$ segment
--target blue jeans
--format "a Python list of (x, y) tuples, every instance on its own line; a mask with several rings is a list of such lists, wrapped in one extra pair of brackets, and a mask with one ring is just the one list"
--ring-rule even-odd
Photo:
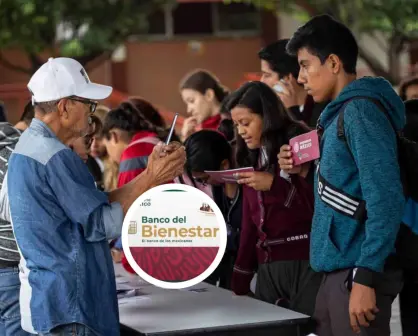
[(90, 330), (90, 329), (85, 326), (81, 324), (74, 323), (72, 324), (71, 324), (59, 326), (55, 328), (48, 333), (42, 334), (39, 335), (41, 336), (98, 336)]
[(21, 321), (19, 300), (20, 290), (20, 286), (19, 271), (18, 267), (12, 267), (0, 269), (0, 336), (26, 336), (31, 335), (23, 330), (21, 327)]

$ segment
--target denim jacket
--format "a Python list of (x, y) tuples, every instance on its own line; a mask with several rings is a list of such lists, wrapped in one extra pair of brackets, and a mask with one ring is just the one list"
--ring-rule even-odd
[(12, 223), (21, 256), (20, 272), (21, 286), (20, 300), (23, 330), (33, 333), (46, 333), (60, 325), (74, 323), (84, 324), (98, 335), (119, 335), (119, 320), (114, 269), (107, 241), (120, 235), (123, 219), (122, 207), (117, 203), (109, 203), (107, 195), (96, 188), (94, 180), (83, 161), (70, 149), (62, 143), (48, 127), (38, 119), (34, 119), (28, 129), (23, 133), (10, 158), (7, 180), (8, 193)]

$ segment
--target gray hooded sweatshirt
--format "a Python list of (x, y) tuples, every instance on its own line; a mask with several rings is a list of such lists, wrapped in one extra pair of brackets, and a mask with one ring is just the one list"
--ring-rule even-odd
[(22, 132), (14, 127), (9, 123), (5, 122), (0, 122), (0, 185), (1, 189), (0, 194), (0, 268), (13, 267), (17, 267), (20, 260), (20, 256), (15, 239), (10, 221), (10, 217), (9, 204), (7, 194), (7, 189), (6, 176), (8, 168), (8, 161)]

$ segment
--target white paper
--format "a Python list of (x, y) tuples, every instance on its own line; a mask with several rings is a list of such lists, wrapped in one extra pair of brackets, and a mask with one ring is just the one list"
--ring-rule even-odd
[(148, 296), (132, 296), (134, 297), (129, 297), (123, 298), (117, 301), (119, 305), (123, 305), (125, 304), (138, 302), (138, 303), (142, 302), (151, 301), (150, 297)]

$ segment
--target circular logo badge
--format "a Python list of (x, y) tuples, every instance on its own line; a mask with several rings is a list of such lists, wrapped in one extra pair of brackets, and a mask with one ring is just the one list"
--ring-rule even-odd
[(181, 289), (195, 285), (203, 281), (211, 275), (221, 262), (226, 248), (227, 238), (227, 232), (225, 220), (220, 210), (216, 204), (208, 195), (196, 188), (181, 184), (166, 184), (152, 189), (146, 192), (135, 201), (128, 211), (123, 224), (122, 233), (123, 251), (131, 267), (144, 280), (158, 287), (170, 289)]

